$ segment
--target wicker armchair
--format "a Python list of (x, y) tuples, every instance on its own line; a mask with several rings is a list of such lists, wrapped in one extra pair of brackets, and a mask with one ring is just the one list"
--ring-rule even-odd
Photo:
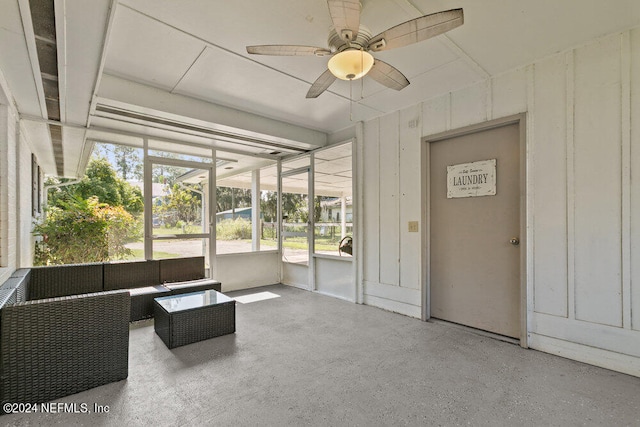
[(137, 262), (51, 266), (17, 270), (0, 288), (0, 399), (2, 403), (41, 403), (127, 378), (128, 374), (129, 322), (153, 316), (153, 301), (155, 297), (206, 289), (220, 289), (220, 282), (204, 278), (204, 257), (195, 257)]
[(125, 291), (111, 291), (92, 294), (87, 294), (30, 301), (4, 306), (0, 311), (0, 398), (3, 403), (41, 403), (76, 393), (95, 387), (128, 378), (129, 321), (130, 303), (129, 293)]

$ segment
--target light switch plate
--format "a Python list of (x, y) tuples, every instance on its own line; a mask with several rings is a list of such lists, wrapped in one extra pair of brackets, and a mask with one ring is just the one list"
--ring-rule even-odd
[(418, 221), (409, 221), (408, 224), (408, 231), (411, 232), (418, 232), (419, 230), (419, 225)]

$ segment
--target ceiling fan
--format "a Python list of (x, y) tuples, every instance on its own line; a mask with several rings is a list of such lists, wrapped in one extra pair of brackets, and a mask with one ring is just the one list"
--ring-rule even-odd
[(338, 78), (345, 80), (354, 80), (368, 75), (381, 84), (395, 90), (400, 90), (410, 84), (407, 78), (396, 68), (372, 56), (369, 51), (377, 52), (396, 48), (419, 42), (444, 33), (463, 24), (463, 9), (454, 9), (423, 16), (392, 27), (373, 37), (367, 28), (360, 24), (360, 0), (327, 0), (329, 10), (333, 24), (328, 40), (329, 48), (295, 45), (263, 45), (247, 46), (247, 53), (252, 54), (282, 56), (331, 56), (327, 70), (313, 83), (306, 96), (308, 98), (316, 98), (327, 89)]

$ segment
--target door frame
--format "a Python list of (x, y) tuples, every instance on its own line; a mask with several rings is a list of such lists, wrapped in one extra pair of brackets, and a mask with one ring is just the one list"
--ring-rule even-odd
[(421, 152), (422, 196), (426, 202), (422, 204), (421, 221), (424, 225), (424, 231), (421, 236), (423, 249), (421, 298), (422, 304), (422, 321), (430, 320), (431, 289), (430, 284), (430, 250), (431, 226), (429, 213), (431, 208), (430, 195), (430, 143), (467, 135), (513, 124), (517, 124), (519, 133), (520, 191), (520, 325), (520, 346), (528, 349), (528, 290), (527, 281), (529, 249), (528, 240), (527, 188), (526, 127), (526, 112), (455, 129), (422, 137)]
[[(213, 277), (215, 267), (216, 253), (216, 212), (215, 208), (216, 202), (216, 167), (215, 162), (209, 163), (167, 158), (148, 155), (148, 151), (145, 146), (144, 167), (144, 240), (144, 247), (145, 259), (149, 260), (153, 259), (153, 242), (161, 240), (176, 240), (194, 238), (209, 239), (208, 246), (209, 266), (208, 277)], [(164, 165), (202, 170), (208, 172), (207, 185), (208, 183), (207, 204), (206, 208), (204, 197), (202, 203), (202, 209), (205, 209), (208, 214), (207, 222), (208, 232), (202, 233), (194, 233), (171, 236), (155, 237), (153, 233), (152, 222), (152, 200), (153, 196), (152, 191), (152, 170), (154, 165)], [(212, 151), (212, 158), (215, 159), (215, 151)]]
[[(279, 189), (279, 205), (282, 210), (282, 194), (284, 193), (283, 182), (283, 178), (305, 174), (307, 175), (308, 207), (307, 238), (308, 249), (307, 272), (307, 282), (306, 286), (301, 288), (306, 290), (315, 291), (315, 272), (313, 256), (314, 248), (314, 229), (313, 225), (315, 221), (314, 214), (314, 184), (313, 180), (314, 174), (314, 157), (312, 152), (309, 156), (309, 165), (284, 172), (279, 172), (278, 181)], [(279, 219), (279, 231), (280, 271), (280, 277), (284, 278), (284, 264), (296, 264), (284, 261), (283, 256), (284, 255), (283, 238), (284, 221), (282, 217), (283, 213), (280, 210)]]

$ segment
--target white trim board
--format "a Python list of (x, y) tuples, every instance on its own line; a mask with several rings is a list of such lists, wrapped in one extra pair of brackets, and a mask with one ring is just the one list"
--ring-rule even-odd
[(566, 341), (533, 333), (530, 333), (528, 343), (530, 348), (562, 357), (616, 371), (635, 376), (640, 377), (640, 359), (635, 357), (597, 348)]

